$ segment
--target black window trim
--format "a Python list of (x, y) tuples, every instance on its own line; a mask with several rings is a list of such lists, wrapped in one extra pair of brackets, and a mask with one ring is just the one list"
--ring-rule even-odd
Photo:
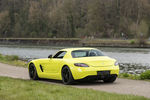
[[(67, 51), (59, 51), (53, 56), (53, 59), (63, 59), (64, 57), (66, 55)], [(61, 52), (61, 53), (65, 52), (65, 55), (63, 57), (63, 58), (54, 58), (56, 55), (59, 56), (57, 55), (59, 52)]]

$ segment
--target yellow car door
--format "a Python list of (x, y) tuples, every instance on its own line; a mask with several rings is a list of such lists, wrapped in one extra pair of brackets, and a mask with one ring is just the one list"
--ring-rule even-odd
[(60, 72), (62, 65), (63, 67), (62, 60), (62, 59), (53, 58), (51, 64), (51, 66), (49, 70), (50, 71), (53, 73), (59, 73), (59, 70)]
[(59, 73), (59, 72), (61, 69), (63, 65), (63, 57), (65, 56), (66, 52), (67, 51), (59, 51), (52, 59), (52, 67), (53, 73)]
[(62, 66), (63, 66), (63, 58), (66, 53), (65, 51), (60, 51), (53, 56), (54, 57), (49, 58), (48, 62), (47, 60), (46, 63), (42, 64), (44, 69), (44, 73), (46, 76), (47, 77), (53, 79), (61, 79), (61, 75), (60, 71)]
[(44, 68), (43, 69), (43, 71), (45, 74), (49, 74), (53, 73), (53, 68), (52, 70), (53, 66), (53, 59), (48, 59), (42, 63), (40, 67)]

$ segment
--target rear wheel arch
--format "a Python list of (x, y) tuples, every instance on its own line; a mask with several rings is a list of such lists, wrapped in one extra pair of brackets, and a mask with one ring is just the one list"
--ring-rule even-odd
[(72, 71), (69, 65), (66, 64), (62, 66), (61, 70), (61, 72), (64, 67), (68, 67), (70, 70), (72, 74)]
[[(72, 73), (69, 66), (68, 65), (64, 65), (61, 70), (61, 72), (62, 80), (65, 85), (72, 84), (74, 80), (73, 75), (72, 77)], [(66, 80), (63, 78), (65, 78), (63, 72), (64, 74), (64, 72), (67, 68), (69, 73), (69, 77), (68, 81), (64, 81)]]
[(69, 66), (65, 64), (65, 66), (64, 64), (61, 70), (65, 67), (69, 67)]

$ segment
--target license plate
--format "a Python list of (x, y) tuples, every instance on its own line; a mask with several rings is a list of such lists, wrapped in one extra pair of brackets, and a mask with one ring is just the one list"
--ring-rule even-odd
[(103, 76), (108, 75), (110, 75), (110, 71), (97, 71), (97, 75)]

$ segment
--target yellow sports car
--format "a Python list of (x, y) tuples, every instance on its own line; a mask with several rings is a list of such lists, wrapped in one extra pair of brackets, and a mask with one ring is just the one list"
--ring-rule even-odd
[(34, 80), (41, 78), (53, 79), (60, 80), (65, 84), (70, 84), (74, 82), (76, 80), (80, 80), (84, 79), (91, 80), (102, 80), (105, 82), (111, 82), (111, 83), (115, 81), (119, 73), (119, 66), (116, 60), (106, 56), (104, 56), (100, 50), (93, 48), (70, 48), (66, 49), (63, 49), (57, 52), (54, 56), (50, 55), (45, 59), (38, 59), (30, 61), (28, 65), (29, 73), (30, 78)]

